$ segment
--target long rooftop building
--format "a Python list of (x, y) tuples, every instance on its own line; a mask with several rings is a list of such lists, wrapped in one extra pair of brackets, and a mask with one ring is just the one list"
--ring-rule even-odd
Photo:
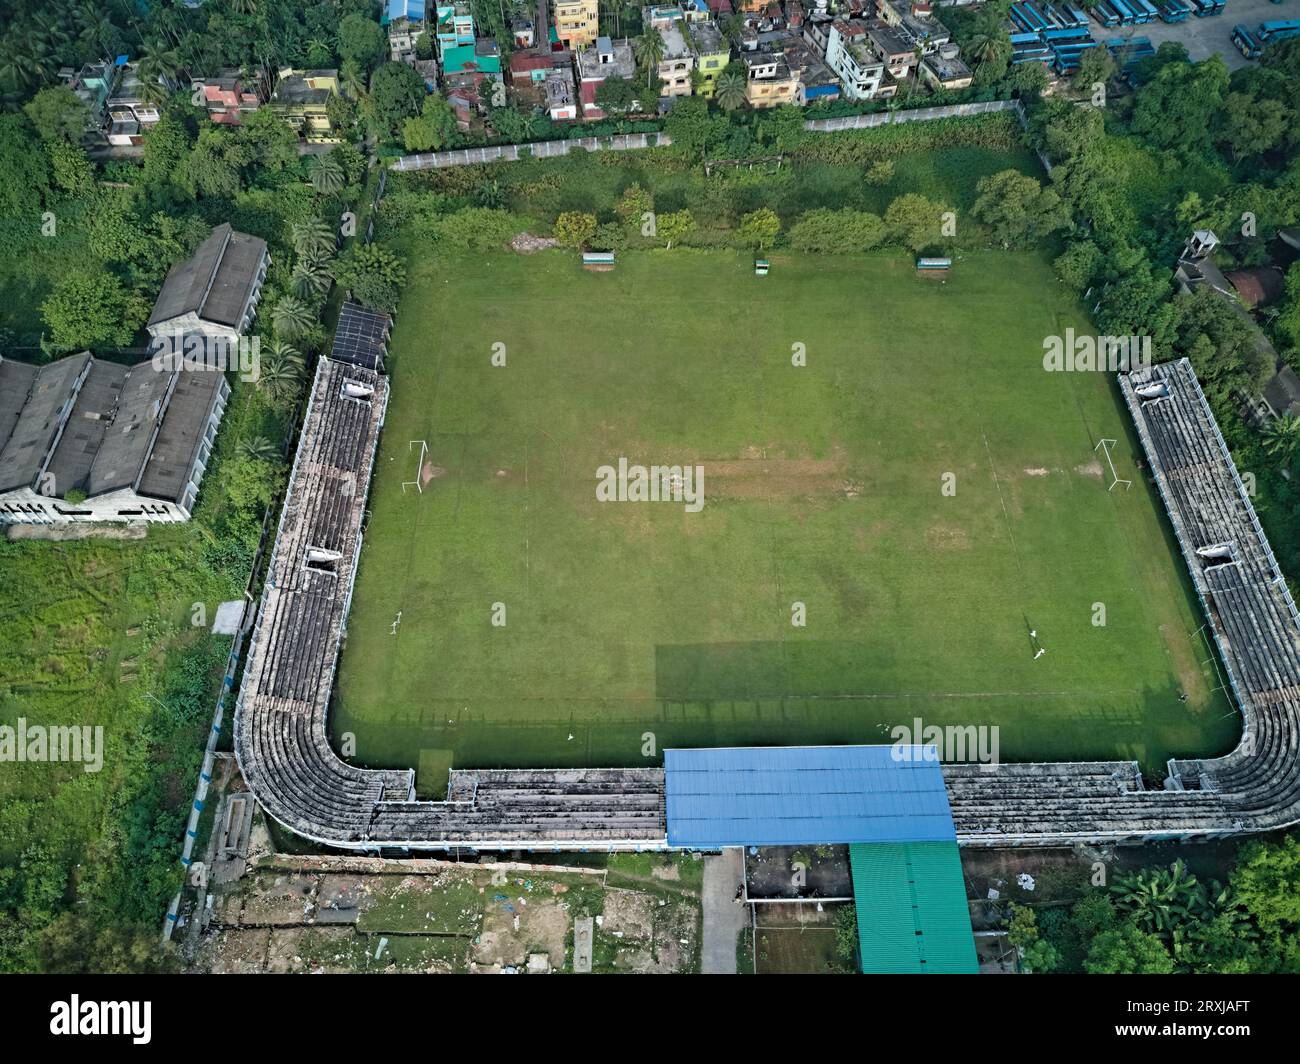
[[(388, 397), (388, 380), (372, 370), (323, 358), (317, 371), (236, 710), (236, 750), (246, 781), (271, 816), (295, 832), (320, 843), (347, 849), (659, 848), (669, 846), (664, 769), (452, 770), (446, 802), (416, 801), (412, 770), (370, 770), (345, 763), (330, 747), (326, 716), (359, 554), (366, 493)], [(1273, 829), (1300, 821), (1300, 618), (1188, 361), (1182, 359), (1121, 376), (1121, 385), (1244, 716), (1243, 742), (1224, 758), (1171, 762), (1164, 790), (1146, 790), (1136, 761), (942, 766), (957, 840), (966, 845), (1057, 845), (1077, 841), (1126, 841), (1215, 836)]]

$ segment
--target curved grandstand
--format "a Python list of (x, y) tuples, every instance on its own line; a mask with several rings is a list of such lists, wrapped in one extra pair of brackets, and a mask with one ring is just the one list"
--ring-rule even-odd
[[(246, 781), (269, 814), (296, 834), (343, 849), (653, 848), (667, 846), (663, 769), (453, 770), (446, 802), (415, 801), (413, 770), (368, 770), (344, 763), (328, 744), (327, 712), (361, 544), (366, 495), (388, 396), (387, 378), (370, 369), (322, 358), (317, 370), (236, 708), (234, 745)], [(1047, 845), (1090, 840), (1145, 840), (1264, 831), (1300, 821), (1300, 617), (1189, 363), (1182, 360), (1124, 375), (1120, 383), (1244, 717), (1243, 740), (1231, 754), (1212, 760), (1172, 761), (1164, 790), (1145, 790), (1137, 762), (943, 766), (958, 841), (968, 845)]]

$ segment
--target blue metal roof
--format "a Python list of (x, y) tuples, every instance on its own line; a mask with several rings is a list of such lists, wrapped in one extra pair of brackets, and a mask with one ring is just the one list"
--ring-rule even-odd
[(956, 838), (940, 764), (934, 747), (876, 746), (773, 747), (665, 750), (666, 804), (668, 845), (687, 848), (710, 848), (725, 846), (879, 842), (952, 841)]

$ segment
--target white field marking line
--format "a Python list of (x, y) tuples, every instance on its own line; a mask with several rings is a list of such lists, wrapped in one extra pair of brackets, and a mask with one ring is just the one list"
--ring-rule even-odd
[[(812, 702), (897, 699), (902, 700), (931, 699), (1046, 698), (1090, 699), (1141, 694), (1142, 688), (1122, 689), (1038, 691), (942, 692), (929, 691), (911, 692), (887, 692), (852, 694), (802, 694), (792, 693), (774, 694), (766, 697)], [(437, 696), (422, 695), (421, 701), (431, 703), (443, 702), (463, 704), (467, 701), (485, 701), (483, 694), (449, 694)], [(572, 701), (573, 695), (531, 697), (512, 696), (485, 700), (514, 703), (540, 703)], [(610, 701), (629, 705), (681, 701), (653, 696), (623, 696)], [(582, 700), (602, 700), (604, 696), (596, 694), (581, 694), (576, 697)], [(733, 698), (728, 702), (747, 702), (753, 699)]]
[[(1209, 655), (1209, 662), (1213, 664), (1215, 674), (1219, 682), (1219, 687), (1215, 688), (1216, 691), (1228, 691), (1227, 684), (1218, 666), (1216, 649), (1211, 643), (1208, 634), (1206, 634), (1206, 624), (1202, 624), (1198, 632), (1202, 637), (1207, 647), (1207, 651)], [(1234, 716), (1236, 708), (1234, 705)]]
[(981, 433), (990, 465), (991, 471), (1004, 515), (1009, 537), (1017, 567), (1023, 581), (1025, 576), (1008, 511), (1002, 491), (986, 433)]
[(530, 594), (530, 578), (531, 574), (530, 561), (530, 544), (528, 515), (529, 511), (529, 462), (528, 439), (527, 433), (524, 440), (524, 476), (525, 498), (524, 503), (525, 525), (525, 563), (526, 577), (525, 594)]

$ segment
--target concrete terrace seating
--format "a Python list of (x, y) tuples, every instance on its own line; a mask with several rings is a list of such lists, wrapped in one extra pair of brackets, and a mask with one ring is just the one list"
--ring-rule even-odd
[(1300, 724), (1300, 618), (1189, 362), (1184, 359), (1123, 375), (1119, 381), (1244, 717), (1243, 742), (1223, 758), (1171, 762), (1164, 791), (1143, 790), (1136, 763), (1005, 765), (987, 772), (974, 765), (944, 766), (959, 838), (965, 844), (997, 845), (1221, 835), (1280, 827), (1300, 821), (1300, 761), (1296, 758)]
[(327, 713), (358, 560), (367, 491), (389, 393), (386, 377), (364, 368), (322, 358), (317, 370), (236, 707), (235, 747), (246, 782), (270, 815), (294, 832), (322, 843), (347, 849), (542, 846), (638, 848), (663, 845), (666, 835), (663, 776), (660, 769), (454, 770), (446, 803), (415, 801), (412, 770), (369, 770), (347, 764), (330, 748)]
[[(446, 802), (417, 801), (412, 770), (369, 770), (344, 763), (329, 746), (327, 712), (360, 549), (365, 500), (388, 395), (387, 378), (370, 370), (322, 358), (315, 379), (236, 709), (235, 746), (246, 781), (270, 815), (295, 832), (318, 842), (346, 849), (660, 848), (666, 845), (664, 773), (659, 769), (452, 770)], [(964, 845), (1036, 845), (1222, 835), (1271, 829), (1300, 821), (1300, 620), (1188, 361), (1181, 360), (1125, 375), (1119, 381), (1244, 717), (1244, 742), (1223, 758), (1171, 761), (1164, 790), (1146, 790), (1136, 761), (943, 766), (958, 839)]]

